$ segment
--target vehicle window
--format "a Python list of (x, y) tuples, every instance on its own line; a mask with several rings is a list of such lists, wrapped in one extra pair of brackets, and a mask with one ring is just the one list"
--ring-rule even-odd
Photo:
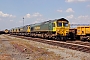
[(31, 31), (35, 30), (33, 29), (35, 28), (31, 27)]
[(67, 27), (68, 25), (68, 23), (63, 23), (63, 26)]
[(17, 29), (16, 30), (17, 32)]
[(14, 29), (13, 30), (14, 32)]
[(60, 21), (57, 25), (58, 27), (63, 25), (62, 24)]
[(30, 30), (30, 27), (29, 28)]
[(20, 32), (20, 29), (19, 30)]

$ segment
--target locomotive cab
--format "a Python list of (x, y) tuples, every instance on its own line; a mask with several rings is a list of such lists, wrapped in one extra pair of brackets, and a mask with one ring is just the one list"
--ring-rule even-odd
[(56, 31), (57, 39), (62, 40), (66, 40), (69, 34), (69, 27), (70, 29), (69, 21), (63, 18), (56, 21)]

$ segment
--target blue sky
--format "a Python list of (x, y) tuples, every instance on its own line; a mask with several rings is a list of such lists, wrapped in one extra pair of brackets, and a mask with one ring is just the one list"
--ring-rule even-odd
[(10, 28), (16, 27), (23, 26), (23, 16), (24, 18), (24, 25), (26, 25), (36, 23), (42, 22), (44, 21), (57, 19), (63, 17), (69, 20), (71, 24), (72, 23), (75, 23), (73, 24), (77, 23), (81, 24), (81, 23), (83, 24), (88, 23), (86, 24), (90, 24), (90, 0), (0, 0), (0, 30), (4, 29), (8, 28), (6, 29), (12, 29)]

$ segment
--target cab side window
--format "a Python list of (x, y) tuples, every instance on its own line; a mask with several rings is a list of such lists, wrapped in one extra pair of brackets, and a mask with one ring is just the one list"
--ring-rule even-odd
[(35, 28), (31, 27), (31, 31), (35, 30), (33, 29)]

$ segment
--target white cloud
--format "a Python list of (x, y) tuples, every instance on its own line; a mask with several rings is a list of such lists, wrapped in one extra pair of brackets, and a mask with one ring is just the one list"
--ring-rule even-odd
[(69, 23), (73, 23), (74, 25), (74, 23), (79, 24), (90, 24), (90, 16), (88, 15), (81, 15), (77, 17), (76, 17), (73, 15), (68, 15), (70, 16), (66, 16), (66, 20), (67, 19), (71, 22)]
[(69, 8), (65, 11), (68, 12), (74, 12), (72, 8)]
[[(25, 20), (25, 24), (30, 24), (39, 23), (45, 20), (45, 18), (41, 15), (43, 14), (41, 14), (37, 12), (38, 13), (29, 14), (29, 13), (24, 16)], [(20, 21), (18, 22), (21, 24), (24, 22)]]
[(57, 10), (57, 12), (63, 12), (63, 10)]
[(70, 19), (74, 18), (74, 15), (70, 15), (65, 18)]
[(81, 25), (82, 23), (85, 24), (90, 24), (90, 16), (86, 15), (83, 15), (79, 16), (76, 18), (77, 22), (80, 22)]
[(16, 17), (10, 14), (4, 13), (1, 11), (0, 12), (0, 17)]
[(87, 7), (90, 7), (90, 5), (87, 5)]
[(74, 2), (74, 0), (66, 0), (66, 2)]
[(30, 14), (26, 14), (25, 17), (26, 18), (30, 18), (32, 16)]
[(37, 12), (38, 13), (35, 13), (31, 16), (35, 17), (42, 16), (41, 14)]
[(73, 2), (85, 2), (90, 0), (65, 0), (65, 2), (70, 2), (68, 3)]
[(79, 16), (78, 15), (78, 19), (90, 19), (90, 17), (88, 15), (82, 16), (83, 15)]
[(24, 16), (26, 18), (38, 17), (39, 17), (43, 16), (41, 14), (37, 12), (38, 13), (31, 14), (33, 15), (29, 14), (29, 13)]

